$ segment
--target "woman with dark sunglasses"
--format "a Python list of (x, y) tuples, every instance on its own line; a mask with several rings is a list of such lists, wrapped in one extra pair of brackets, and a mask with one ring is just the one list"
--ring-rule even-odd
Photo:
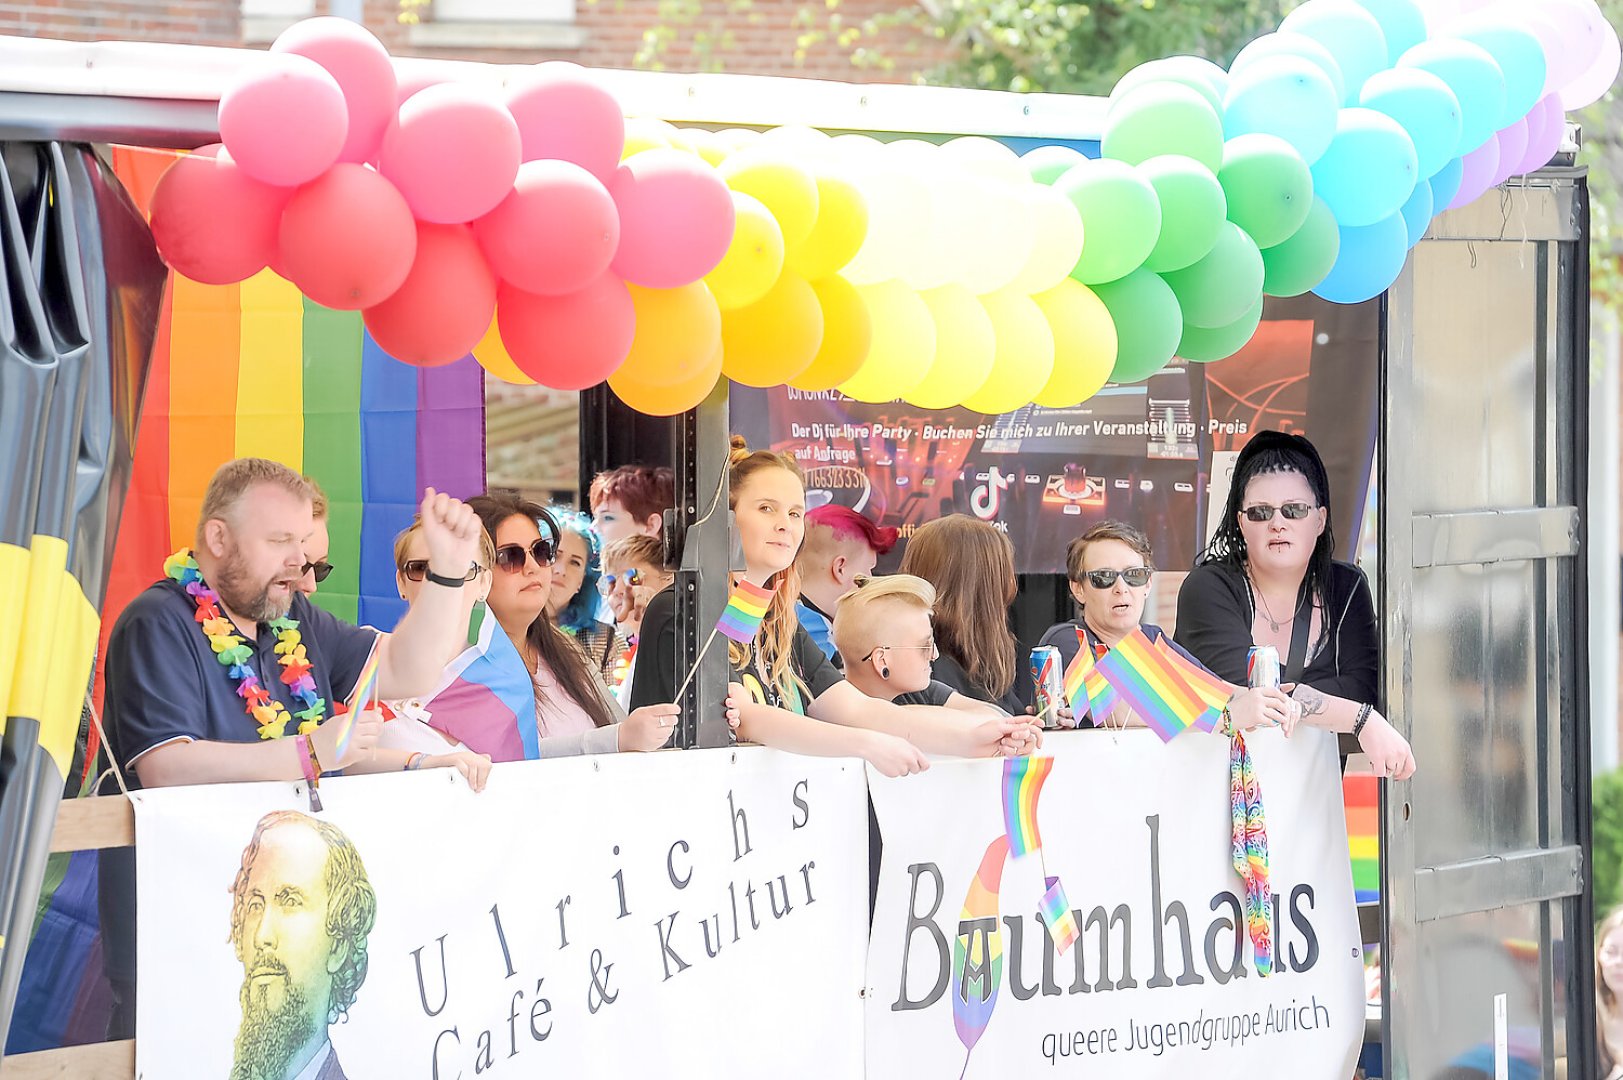
[[(1059, 649), (1062, 669), (1069, 667), (1085, 641), (1098, 660), (1135, 629), (1141, 629), (1152, 642), (1166, 636), (1159, 626), (1141, 623), (1154, 572), (1151, 544), (1141, 531), (1120, 521), (1104, 520), (1071, 541), (1067, 549), (1067, 575), (1072, 596), (1079, 608), (1079, 618), (1050, 627), (1040, 642)], [(1292, 703), (1281, 691), (1242, 689), (1228, 702), (1233, 723), (1244, 731), (1266, 723), (1282, 723)], [(1061, 723), (1082, 727), (1143, 725), (1124, 705), (1109, 717), (1071, 716), (1068, 710), (1060, 710)], [(1188, 653), (1169, 638), (1171, 646), (1193, 661)]]
[[(1327, 474), (1318, 452), (1305, 437), (1274, 431), (1257, 432), (1238, 456), (1224, 513), (1208, 547), (1182, 586), (1178, 600), (1177, 641), (1213, 672), (1235, 684), (1246, 685), (1249, 649), (1253, 646), (1274, 646), (1303, 722), (1337, 732), (1354, 732), (1378, 775), (1405, 780), (1416, 768), (1410, 745), (1377, 710), (1379, 660), (1374, 605), (1369, 584), (1359, 567), (1332, 559), (1334, 547)], [(1298, 718), (1293, 714), (1284, 724), (1287, 735)]]

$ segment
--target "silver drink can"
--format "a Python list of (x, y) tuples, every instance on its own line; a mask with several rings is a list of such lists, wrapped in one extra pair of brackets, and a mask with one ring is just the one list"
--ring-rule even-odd
[(1056, 646), (1037, 646), (1032, 649), (1030, 655), (1030, 669), (1035, 692), (1036, 713), (1043, 728), (1050, 729), (1058, 727), (1058, 709), (1065, 704), (1064, 687), (1064, 678), (1059, 651)]
[(1272, 646), (1252, 646), (1248, 652), (1248, 686), (1255, 688), (1280, 688), (1282, 679), (1279, 656), (1276, 648)]

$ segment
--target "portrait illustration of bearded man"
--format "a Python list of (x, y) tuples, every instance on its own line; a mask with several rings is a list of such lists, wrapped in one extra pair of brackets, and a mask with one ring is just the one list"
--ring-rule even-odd
[(233, 884), (230, 941), (245, 970), (240, 995), (242, 1018), (235, 1042), (231, 1080), (346, 1080), (328, 1036), (328, 1026), (346, 1017), (368, 969), (367, 937), (375, 922), (376, 897), (355, 846), (338, 827), (297, 811), (277, 811), (260, 818)]

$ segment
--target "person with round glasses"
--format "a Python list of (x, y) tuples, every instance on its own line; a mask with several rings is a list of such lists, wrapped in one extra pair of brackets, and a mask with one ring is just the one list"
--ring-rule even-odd
[[(1247, 684), (1249, 650), (1254, 646), (1273, 646), (1281, 660), (1282, 677), (1305, 723), (1333, 731), (1354, 733), (1378, 776), (1405, 780), (1416, 766), (1410, 745), (1375, 708), (1379, 686), (1379, 652), (1373, 594), (1359, 567), (1333, 559), (1334, 542), (1327, 472), (1315, 447), (1304, 436), (1264, 430), (1255, 434), (1238, 456), (1223, 516), (1206, 550), (1184, 582), (1178, 600), (1176, 640), (1210, 670), (1238, 686)], [(1283, 721), (1287, 735), (1298, 719), (1294, 714)]]
[[(1135, 629), (1141, 629), (1152, 642), (1167, 636), (1160, 627), (1141, 622), (1154, 574), (1152, 548), (1146, 536), (1134, 526), (1110, 519), (1094, 525), (1070, 542), (1067, 549), (1067, 574), (1070, 591), (1080, 610), (1076, 619), (1051, 626), (1039, 643), (1059, 649), (1062, 670), (1069, 667), (1085, 641), (1098, 660)], [(1246, 730), (1267, 723), (1282, 723), (1292, 704), (1280, 690), (1239, 690), (1229, 702), (1229, 712), (1236, 725)], [(1094, 718), (1085, 710), (1072, 710), (1072, 716), (1061, 710), (1061, 722), (1080, 727), (1108, 726), (1143, 726), (1124, 705), (1109, 717)], [(1169, 643), (1191, 660), (1196, 659), (1169, 638)]]

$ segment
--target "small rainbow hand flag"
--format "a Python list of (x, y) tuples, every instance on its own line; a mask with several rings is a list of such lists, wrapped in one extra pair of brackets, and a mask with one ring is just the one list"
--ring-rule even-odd
[[(355, 721), (360, 712), (371, 706), (375, 699), (379, 669), (381, 634), (375, 641), (357, 679), (350, 697), (347, 711), (333, 720), (341, 726), (336, 746), (336, 758), (341, 761), (348, 751), (353, 734)], [(332, 764), (337, 767), (336, 761)]]
[(1083, 628), (1077, 627), (1079, 648), (1076, 656), (1067, 668), (1065, 675), (1065, 690), (1068, 703), (1078, 718), (1085, 711), (1092, 717), (1096, 726), (1102, 727), (1117, 702), (1118, 695), (1096, 666), (1093, 648)]
[(741, 578), (731, 592), (728, 603), (716, 628), (719, 633), (737, 643), (747, 645), (753, 641), (773, 598), (773, 591), (754, 584)]
[(1169, 638), (1164, 635), (1155, 641), (1156, 649), (1177, 671), (1191, 691), (1207, 706), (1207, 710), (1191, 726), (1206, 733), (1212, 732), (1225, 707), (1237, 688), (1223, 680), (1198, 663), (1191, 660), (1173, 646)]
[(1136, 628), (1096, 664), (1096, 668), (1134, 712), (1166, 743), (1202, 719), (1209, 708), (1183, 680), (1179, 673), (1154, 646), (1141, 628)]
[(1028, 756), (1005, 760), (1002, 789), (1005, 824), (1010, 853), (1016, 857), (1025, 855), (1041, 847), (1037, 818), (1037, 804), (1042, 787), (1053, 767), (1053, 758)]
[(1057, 877), (1046, 877), (1047, 890), (1039, 902), (1039, 914), (1046, 926), (1059, 954), (1063, 954), (1079, 938), (1079, 931), (1072, 908)]

